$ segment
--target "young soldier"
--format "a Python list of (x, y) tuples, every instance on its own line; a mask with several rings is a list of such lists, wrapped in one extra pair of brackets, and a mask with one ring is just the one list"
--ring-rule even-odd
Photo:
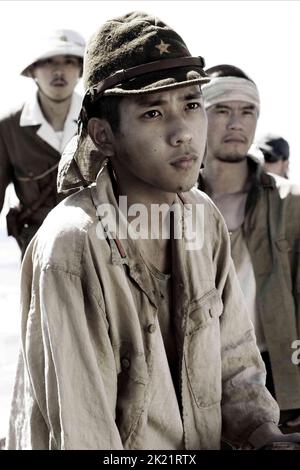
[(260, 102), (257, 88), (253, 81), (240, 69), (227, 65), (219, 65), (206, 70), (211, 79), (210, 83), (204, 86), (203, 91), (208, 120), (208, 149), (206, 167), (200, 178), (200, 188), (209, 194), (225, 218), (230, 234), (232, 253), (235, 266), (255, 330), (257, 343), (267, 368), (267, 386), (278, 402), (281, 410), (281, 423), (287, 423), (285, 433), (295, 425), (300, 431), (300, 374), (296, 349), (299, 343), (299, 281), (300, 277), (299, 250), (300, 226), (300, 188), (279, 177), (272, 176), (264, 172), (261, 166), (248, 155), (248, 151), (253, 141), (259, 113)]
[[(260, 447), (267, 443), (284, 439), (277, 427), (278, 406), (264, 386), (264, 369), (231, 262), (228, 233), (220, 214), (205, 195), (193, 189), (205, 150), (207, 127), (200, 86), (207, 81), (201, 57), (192, 58), (182, 38), (158, 18), (141, 13), (132, 13), (107, 22), (92, 39), (87, 49), (84, 77), (87, 90), (81, 114), (82, 132), (74, 158), (63, 160), (59, 175), (60, 189), (88, 186), (65, 200), (50, 213), (24, 258), (22, 282), (22, 336), (23, 348), (16, 380), (8, 440), (8, 448), (62, 449), (220, 449), (221, 436), (237, 447)], [(170, 226), (170, 237), (144, 237), (136, 238), (134, 210), (139, 210), (152, 223), (156, 206), (175, 206), (180, 216), (174, 210)], [(187, 228), (193, 216), (201, 227), (200, 234), (194, 245)], [(106, 160), (100, 167), (99, 152)], [(129, 209), (124, 211), (124, 197)], [(296, 434), (289, 439), (300, 440)]]
[(8, 234), (15, 237), (21, 249), (23, 256), (28, 244), (48, 213), (62, 198), (57, 195), (56, 181), (58, 164), (63, 148), (76, 132), (77, 128), (77, 120), (81, 105), (81, 97), (73, 91), (82, 73), (82, 62), (84, 51), (85, 41), (77, 32), (70, 30), (56, 30), (43, 41), (37, 41), (30, 63), (25, 67), (21, 74), (34, 80), (37, 86), (37, 92), (32, 96), (19, 108), (3, 115), (0, 120), (0, 212), (2, 208), (7, 185), (12, 182), (20, 202), (19, 206), (10, 210), (7, 216)]

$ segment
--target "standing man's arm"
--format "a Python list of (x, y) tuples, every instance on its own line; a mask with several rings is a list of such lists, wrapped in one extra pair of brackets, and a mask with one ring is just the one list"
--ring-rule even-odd
[[(291, 346), (291, 352), (295, 351), (293, 344), (299, 345), (300, 335), (300, 185), (287, 182), (285, 185), (282, 179), (278, 181), (280, 185), (278, 189), (283, 201), (286, 196), (286, 205), (287, 209), (285, 226), (286, 230), (285, 237), (289, 245), (289, 251), (284, 254), (289, 261), (288, 263), (292, 282), (292, 287), (291, 294), (293, 297), (295, 308), (295, 315), (297, 331), (292, 345)], [(300, 414), (298, 409), (298, 415), (286, 422), (285, 425), (290, 427), (291, 432), (300, 426)], [(294, 364), (296, 374), (299, 373), (299, 364)], [(290, 187), (289, 188), (288, 194), (285, 186)]]
[(3, 207), (6, 189), (9, 184), (12, 180), (12, 167), (10, 163), (9, 154), (9, 150), (5, 141), (3, 134), (3, 129), (0, 123), (0, 213)]

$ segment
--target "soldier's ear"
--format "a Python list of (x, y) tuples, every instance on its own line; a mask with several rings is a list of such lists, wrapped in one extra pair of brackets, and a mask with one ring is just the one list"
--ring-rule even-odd
[(88, 120), (88, 132), (93, 142), (98, 149), (102, 152), (104, 156), (108, 158), (114, 155), (114, 136), (110, 124), (104, 119), (94, 117)]

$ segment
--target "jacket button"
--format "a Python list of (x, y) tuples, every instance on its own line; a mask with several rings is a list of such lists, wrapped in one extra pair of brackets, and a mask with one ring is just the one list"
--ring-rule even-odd
[(129, 369), (130, 365), (130, 360), (127, 358), (122, 358), (121, 363), (123, 368), (125, 369)]
[(147, 331), (150, 333), (154, 333), (156, 330), (156, 326), (155, 324), (151, 324), (147, 327)]

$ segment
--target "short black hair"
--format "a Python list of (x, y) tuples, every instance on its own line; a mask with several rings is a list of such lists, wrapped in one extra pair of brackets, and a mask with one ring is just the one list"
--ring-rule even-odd
[(223, 77), (234, 77), (247, 79), (253, 83), (255, 83), (243, 70), (235, 66), (227, 64), (220, 64), (222, 65), (217, 65), (209, 68), (204, 71), (212, 78)]
[(89, 108), (87, 111), (89, 119), (93, 117), (104, 119), (109, 123), (113, 132), (116, 133), (119, 131), (120, 123), (120, 114), (119, 109), (120, 103), (122, 99), (122, 96), (116, 96), (110, 95), (112, 96), (103, 96), (93, 104), (89, 106)]
[(290, 151), (288, 142), (282, 137), (278, 135), (272, 134), (266, 134), (261, 140), (258, 144), (259, 149), (261, 150), (264, 156), (266, 162), (276, 162), (280, 160), (288, 160), (289, 158)]

